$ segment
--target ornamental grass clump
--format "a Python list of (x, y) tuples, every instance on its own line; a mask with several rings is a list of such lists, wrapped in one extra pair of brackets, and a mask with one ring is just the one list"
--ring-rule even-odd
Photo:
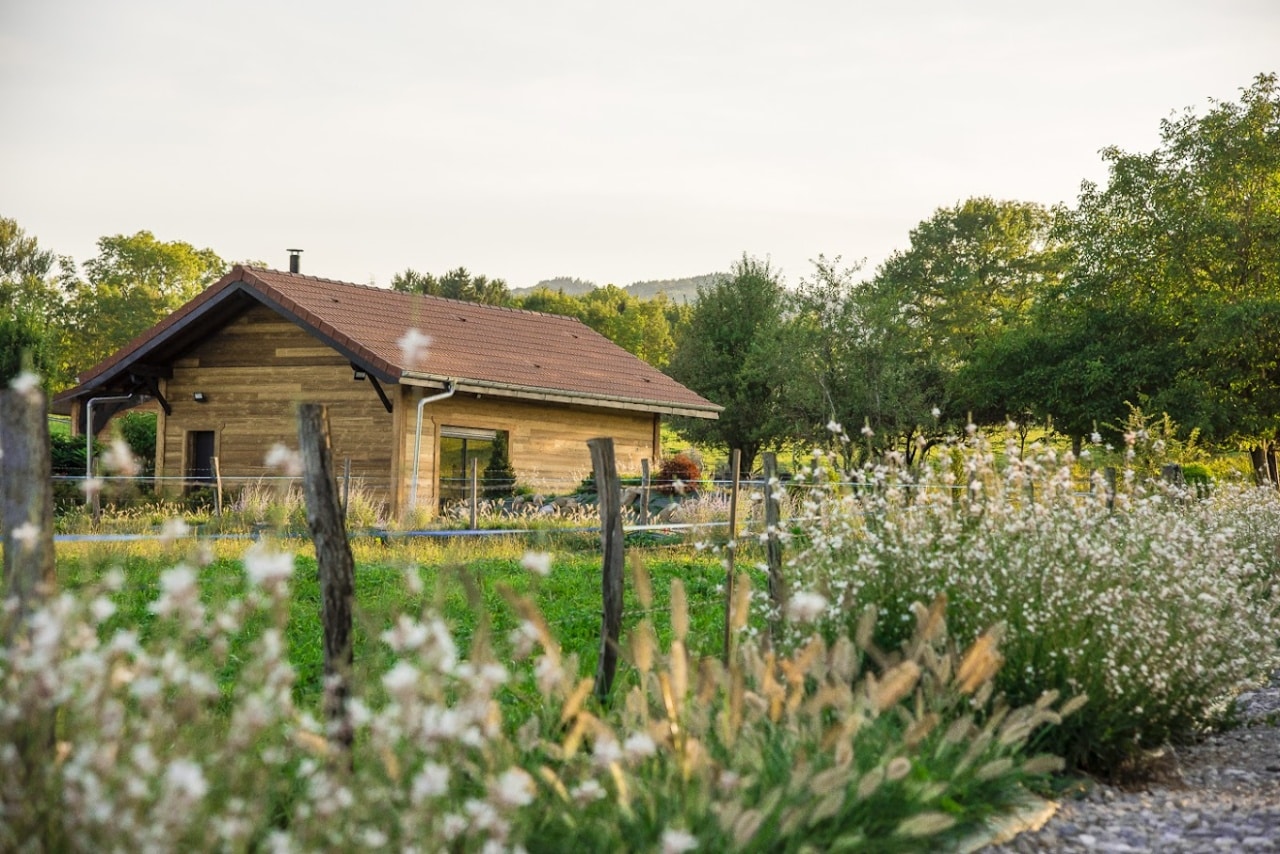
[(1223, 485), (1206, 497), (1138, 477), (1131, 468), (1118, 473), (1114, 494), (1098, 472), (1084, 490), (1071, 476), (1075, 458), (1035, 444), (1024, 457), (1012, 441), (999, 459), (980, 434), (941, 450), (934, 464), (917, 475), (890, 460), (855, 473), (858, 487), (842, 491), (820, 482), (809, 496), (803, 538), (809, 545), (787, 563), (790, 588), (820, 595), (825, 604), (815, 623), (829, 639), (849, 633), (869, 602), (881, 608), (879, 641), (892, 646), (910, 631), (909, 602), (942, 594), (949, 596), (951, 629), (960, 641), (971, 641), (996, 622), (1008, 627), (1003, 649), (1008, 661), (995, 680), (1014, 704), (1030, 702), (1045, 688), (1090, 696), (1088, 709), (1063, 726), (1047, 731), (1037, 744), (1078, 766), (1105, 773), (1121, 770), (1146, 748), (1189, 740), (1223, 719), (1227, 699), (1275, 665), (1280, 632), (1280, 499), (1275, 490)]
[[(379, 633), (380, 653), (356, 664), (346, 718), (356, 737), (348, 750), (311, 708), (296, 705), (287, 651), (294, 556), (264, 542), (245, 554), (239, 594), (214, 609), (198, 584), (199, 553), (163, 572), (145, 621), (125, 622), (116, 605), (130, 594), (123, 572), (109, 572), (101, 584), (57, 595), (25, 618), (5, 612), (0, 678), (0, 850), (459, 850), (795, 851), (850, 846), (886, 850), (934, 850), (1019, 802), (1023, 781), (1060, 766), (1055, 757), (1025, 757), (1025, 743), (1079, 705), (1049, 693), (1016, 710), (991, 699), (1000, 661), (998, 628), (961, 651), (946, 630), (944, 598), (914, 609), (908, 642), (887, 653), (875, 645), (875, 610), (864, 612), (854, 637), (808, 638), (787, 656), (769, 652), (743, 632), (750, 586), (741, 578), (733, 654), (727, 664), (691, 655), (688, 608), (680, 581), (671, 590), (671, 643), (661, 651), (652, 624), (641, 621), (624, 640), (627, 661), (607, 702), (599, 703), (575, 656), (565, 654), (543, 616), (529, 600), (507, 593), (520, 619), (511, 635), (496, 635), (483, 617), (463, 640), (433, 605), (393, 616)], [(647, 575), (637, 573), (638, 594), (647, 609), (652, 603)]]

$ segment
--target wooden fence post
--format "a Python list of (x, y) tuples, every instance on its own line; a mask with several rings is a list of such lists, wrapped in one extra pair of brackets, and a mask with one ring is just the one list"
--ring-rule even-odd
[(3, 546), (4, 598), (17, 597), (20, 616), (29, 614), (39, 600), (51, 593), (56, 582), (54, 562), (51, 458), (45, 394), (37, 388), (24, 391), (6, 388), (0, 391), (0, 490), (0, 518), (3, 524)]
[(595, 438), (587, 441), (591, 453), (601, 520), (601, 535), (603, 555), (601, 644), (594, 685), (595, 696), (602, 702), (607, 698), (616, 674), (623, 609), (623, 581), (624, 543), (620, 499), (620, 484), (617, 472), (613, 440), (609, 438)]
[(476, 530), (478, 526), (478, 502), (479, 498), (478, 483), (478, 459), (473, 458), (471, 461), (471, 467), (469, 485), (470, 498), (469, 517), (469, 526), (471, 530)]
[(639, 516), (639, 524), (644, 526), (649, 524), (650, 483), (650, 462), (648, 458), (643, 458), (641, 462), (642, 475)]
[(741, 451), (733, 448), (731, 456), (731, 485), (729, 515), (729, 535), (726, 547), (726, 587), (724, 634), (724, 659), (726, 666), (730, 665), (732, 649), (732, 613), (735, 591), (735, 562), (737, 527), (737, 508), (740, 478)]
[(353, 662), (352, 636), (354, 592), (354, 563), (345, 527), (345, 520), (338, 502), (328, 427), (327, 406), (305, 402), (298, 407), (299, 443), (303, 467), (303, 487), (308, 525), (315, 545), (322, 596), (324, 675), (323, 703), (330, 743), (348, 756), (353, 740), (353, 728), (347, 706)]
[(219, 458), (216, 456), (212, 456), (212, 464), (215, 482), (215, 513), (216, 517), (221, 518), (223, 511), (223, 483), (220, 468)]
[[(771, 601), (780, 618), (785, 604), (782, 571), (782, 542), (779, 534), (780, 520), (780, 508), (776, 491), (782, 488), (778, 479), (776, 453), (766, 451), (763, 455), (764, 491), (764, 516), (766, 535), (766, 560), (768, 568), (768, 588)], [(770, 624), (771, 635), (775, 641), (780, 620), (776, 617)]]
[(1114, 510), (1115, 499), (1117, 490), (1117, 469), (1112, 466), (1106, 466), (1103, 471), (1106, 491), (1106, 506), (1109, 511)]
[[(28, 632), (28, 618), (43, 600), (52, 595), (56, 582), (54, 559), (51, 457), (46, 397), (41, 389), (0, 388), (0, 527), (3, 533), (3, 583), (0, 587), (0, 603), (17, 599), (17, 610), (0, 619), (0, 644), (7, 646)], [(22, 696), (15, 698), (14, 708), (24, 711), (20, 719), (6, 723), (10, 738), (5, 748), (16, 752), (17, 763), (8, 763), (13, 773), (5, 785), (19, 795), (27, 791), (34, 805), (25, 818), (19, 809), (13, 829), (17, 840), (28, 837), (27, 846), (36, 849), (51, 843), (46, 835), (56, 820), (43, 804), (51, 802), (48, 791), (40, 791), (56, 778), (47, 771), (54, 763), (56, 709), (45, 702), (34, 703), (25, 710)]]
[(344, 520), (348, 512), (351, 478), (351, 461), (349, 456), (344, 458), (343, 482), (341, 506), (343, 512)]

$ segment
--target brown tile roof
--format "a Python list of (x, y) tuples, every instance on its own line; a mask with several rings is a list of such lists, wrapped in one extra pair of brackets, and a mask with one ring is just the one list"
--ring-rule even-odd
[[(229, 316), (237, 300), (249, 295), (290, 317), (387, 382), (421, 383), (453, 379), (465, 390), (474, 389), (510, 396), (569, 400), (713, 417), (721, 409), (573, 318), (392, 291), (280, 271), (237, 266), (226, 276), (121, 350), (80, 377), (81, 386), (58, 397), (73, 397), (104, 386), (114, 377), (126, 373), (131, 362), (165, 360), (204, 336), (190, 333)], [(431, 337), (422, 359), (410, 363), (400, 343), (410, 329)]]

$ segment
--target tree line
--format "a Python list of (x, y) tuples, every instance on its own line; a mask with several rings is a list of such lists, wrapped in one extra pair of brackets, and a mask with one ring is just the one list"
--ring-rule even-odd
[[(1189, 109), (1162, 122), (1159, 147), (1150, 152), (1102, 151), (1109, 175), (1105, 184), (1083, 183), (1074, 207), (974, 197), (939, 209), (910, 232), (909, 243), (867, 276), (858, 265), (820, 257), (793, 287), (767, 261), (744, 255), (726, 275), (707, 280), (693, 305), (639, 297), (612, 285), (575, 295), (544, 287), (515, 296), (505, 282), (459, 268), (437, 275), (408, 269), (392, 278), (393, 289), (573, 316), (725, 408), (720, 421), (682, 424), (689, 439), (743, 449), (749, 465), (761, 449), (803, 442), (839, 448), (848, 463), (897, 451), (909, 463), (943, 437), (969, 425), (1039, 424), (1080, 442), (1096, 434), (1115, 440), (1130, 409), (1168, 413), (1184, 432), (1219, 446), (1250, 447), (1263, 460), (1280, 436), (1280, 97), (1275, 74), (1262, 74), (1234, 102), (1214, 101), (1203, 115)], [(12, 220), (0, 218), (0, 360), (12, 365), (23, 351), (38, 361), (52, 389), (58, 389), (218, 279), (230, 266), (209, 249), (156, 239), (150, 232), (104, 237), (84, 269), (42, 248)]]
[(1104, 186), (1085, 181), (1074, 208), (975, 197), (937, 211), (911, 231), (909, 248), (894, 253), (869, 277), (835, 259), (819, 258), (796, 288), (788, 289), (767, 262), (744, 256), (725, 279), (701, 291), (668, 366), (671, 375), (727, 408), (720, 421), (686, 424), (691, 437), (741, 449), (749, 462), (760, 449), (800, 441), (841, 450), (847, 463), (896, 451), (908, 462), (945, 436), (975, 425), (1040, 424), (1074, 440), (1118, 441), (1130, 412), (1165, 413), (1187, 435), (1220, 447), (1248, 447), (1261, 468), (1280, 435), (1280, 95), (1275, 74), (1259, 75), (1237, 102), (1214, 101), (1203, 116), (1189, 110), (1161, 122), (1161, 144), (1152, 152), (1102, 151), (1110, 175)]

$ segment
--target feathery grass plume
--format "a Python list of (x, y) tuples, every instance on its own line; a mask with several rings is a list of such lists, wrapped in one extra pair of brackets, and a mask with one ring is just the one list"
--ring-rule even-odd
[(989, 630), (976, 639), (965, 652), (955, 676), (957, 690), (964, 694), (971, 694), (990, 680), (1003, 663), (1003, 658), (997, 649), (1000, 634), (999, 630)]
[(906, 660), (887, 672), (876, 682), (869, 682), (869, 698), (874, 708), (879, 712), (883, 713), (896, 705), (914, 689), (919, 680), (921, 673), (920, 666), (911, 660)]
[(653, 595), (651, 579), (643, 558), (637, 553), (633, 552), (630, 559), (634, 587), (636, 594), (637, 600), (643, 609), (647, 610), (653, 607)]
[(688, 611), (688, 603), (684, 585), (682, 579), (676, 578), (672, 580), (669, 597), (669, 601), (671, 612), (671, 630), (676, 641), (683, 642), (687, 637), (689, 628)]
[(897, 834), (910, 838), (923, 838), (937, 835), (954, 827), (956, 820), (953, 816), (940, 812), (927, 812), (915, 815), (901, 822), (897, 829)]

